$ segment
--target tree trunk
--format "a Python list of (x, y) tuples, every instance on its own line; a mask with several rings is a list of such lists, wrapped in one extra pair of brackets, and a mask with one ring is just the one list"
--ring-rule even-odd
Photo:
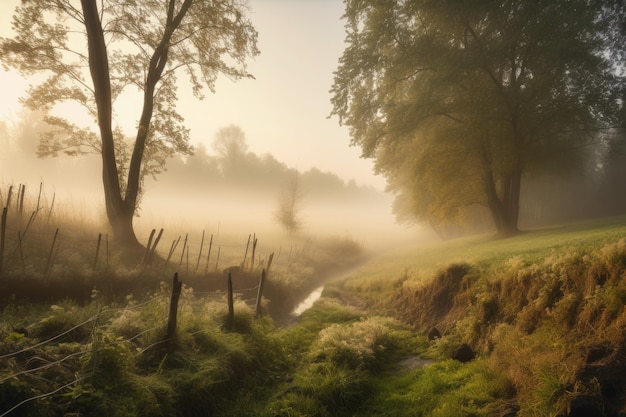
[(521, 187), (521, 173), (516, 173), (503, 179), (504, 183), (502, 189), (504, 195), (500, 196), (498, 194), (492, 171), (486, 169), (485, 178), (485, 192), (487, 196), (487, 204), (489, 209), (497, 231), (499, 236), (510, 236), (519, 233), (518, 225), (519, 211), (519, 199)]
[(512, 175), (508, 179), (510, 184), (508, 197), (506, 205), (507, 217), (509, 220), (506, 234), (511, 235), (519, 233), (518, 222), (519, 224), (519, 219), (521, 184), (521, 179), (522, 175), (519, 170), (515, 170)]
[(112, 101), (108, 59), (105, 40), (95, 0), (81, 0), (88, 41), (89, 65), (94, 88), (94, 92), (98, 115), (98, 122), (102, 144), (103, 184), (107, 217), (112, 228), (114, 240), (125, 248), (137, 248), (141, 247), (135, 235), (132, 224), (134, 212), (134, 203), (131, 207), (122, 199), (117, 165), (112, 127)]

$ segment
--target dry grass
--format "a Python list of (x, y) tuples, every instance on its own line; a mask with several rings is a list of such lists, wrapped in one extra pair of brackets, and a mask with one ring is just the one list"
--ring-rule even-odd
[(461, 342), (470, 344), (495, 372), (501, 372), (514, 385), (521, 416), (554, 415), (564, 410), (583, 393), (595, 396), (607, 411), (623, 408), (626, 401), (613, 392), (626, 391), (626, 383), (615, 375), (615, 369), (625, 372), (626, 357), (620, 347), (626, 344), (626, 219), (620, 218), (536, 232), (498, 241), (482, 237), (440, 243), (427, 247), (416, 247), (380, 257), (344, 282), (335, 285), (343, 291), (350, 291), (378, 311), (400, 318), (424, 334), (434, 325), (445, 335), (437, 347), (444, 358)]

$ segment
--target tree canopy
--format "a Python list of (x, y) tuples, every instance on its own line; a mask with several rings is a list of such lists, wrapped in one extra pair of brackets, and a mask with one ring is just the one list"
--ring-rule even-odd
[[(192, 152), (183, 116), (176, 111), (177, 93), (177, 74), (184, 71), (196, 97), (202, 98), (204, 88), (214, 91), (216, 79), (221, 75), (234, 79), (251, 76), (246, 69), (246, 57), (257, 55), (257, 32), (246, 17), (247, 6), (241, 0), (102, 0), (81, 0), (80, 5), (70, 0), (30, 0), (21, 2), (13, 17), (14, 38), (0, 38), (0, 59), (5, 68), (15, 68), (25, 75), (44, 74), (46, 79), (30, 88), (24, 102), (30, 108), (47, 112), (46, 122), (54, 128), (43, 135), (39, 150), (41, 155), (52, 155), (62, 152), (75, 155), (94, 151), (102, 155), (104, 189), (107, 214), (116, 240), (132, 245), (138, 244), (132, 228), (132, 219), (138, 204), (143, 176), (163, 171), (166, 158), (178, 153), (187, 154)], [(130, 145), (115, 118), (120, 99), (125, 92), (137, 93), (141, 99), (137, 111), (137, 128)], [(77, 119), (55, 115), (54, 108), (66, 102), (78, 103), (95, 122), (82, 125)]]
[(364, 157), (375, 158), (375, 168), (386, 176), (389, 189), (396, 193), (395, 212), (400, 219), (426, 221), (436, 226), (457, 220), (466, 208), (478, 205), (487, 207), (496, 228), (502, 235), (518, 231), (520, 189), (523, 177), (528, 174), (575, 167), (579, 149), (598, 139), (597, 132), (618, 126), (624, 98), (624, 6), (619, 1), (581, 0), (540, 0), (529, 2), (501, 0), (446, 1), (426, 0), (347, 0), (345, 9), (346, 45), (331, 88), (333, 112), (342, 124), (349, 126), (353, 145), (361, 146)]

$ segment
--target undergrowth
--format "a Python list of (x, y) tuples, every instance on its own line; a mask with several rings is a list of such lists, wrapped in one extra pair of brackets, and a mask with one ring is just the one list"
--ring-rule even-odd
[[(626, 367), (626, 310), (626, 239), (622, 239), (624, 227), (618, 226), (611, 229), (602, 228), (605, 238), (595, 230), (578, 231), (583, 236), (589, 236), (589, 241), (565, 231), (557, 233), (564, 241), (542, 231), (538, 236), (523, 235), (519, 239), (519, 250), (515, 252), (515, 240), (509, 240), (493, 251), (494, 258), (477, 259), (473, 262), (457, 262), (442, 267), (428, 279), (417, 272), (406, 270), (386, 283), (381, 278), (355, 276), (336, 285), (335, 292), (350, 291), (365, 301), (370, 309), (391, 314), (424, 334), (435, 327), (443, 336), (435, 342), (436, 352), (442, 360), (451, 357), (461, 343), (469, 344), (480, 358), (476, 361), (492, 382), (506, 380), (510, 388), (494, 393), (490, 406), (503, 413), (513, 409), (517, 416), (556, 416), (577, 415), (582, 410), (595, 415), (618, 416), (626, 412)], [(440, 405), (434, 403), (427, 415), (488, 415), (485, 409), (478, 406), (438, 412)], [(444, 405), (467, 403), (458, 392)], [(454, 373), (448, 373), (441, 381), (450, 383)], [(546, 243), (542, 252), (538, 250), (542, 241)], [(454, 392), (456, 388), (448, 387), (445, 392)], [(474, 247), (473, 254), (484, 250)], [(504, 254), (516, 254), (506, 259)], [(436, 387), (431, 387), (430, 392), (437, 392)]]
[[(570, 229), (526, 235), (497, 242), (482, 237), (435, 245), (436, 250), (449, 250), (435, 259), (432, 246), (426, 252), (403, 250), (400, 261), (387, 253), (346, 279), (326, 285), (322, 298), (301, 316), (280, 327), (268, 316), (258, 318), (241, 294), (235, 301), (235, 321), (226, 327), (228, 310), (223, 293), (209, 294), (187, 284), (182, 289), (175, 340), (166, 340), (170, 289), (165, 282), (144, 293), (130, 292), (112, 298), (98, 287), (79, 303), (69, 298), (56, 300), (53, 304), (35, 304), (7, 296), (0, 317), (0, 415), (8, 415), (179, 416), (325, 417), (330, 416), (573, 416), (577, 415), (622, 416), (626, 410), (626, 311), (626, 243), (623, 224), (612, 228)], [(338, 240), (327, 246), (353, 260), (361, 253), (353, 243)], [(472, 347), (476, 359), (465, 363), (450, 358), (462, 343)], [(294, 278), (278, 268), (273, 272), (287, 282)], [(302, 263), (297, 269), (302, 277), (313, 276)], [(426, 334), (435, 327), (441, 335), (429, 341)], [(310, 252), (322, 260), (330, 254)]]

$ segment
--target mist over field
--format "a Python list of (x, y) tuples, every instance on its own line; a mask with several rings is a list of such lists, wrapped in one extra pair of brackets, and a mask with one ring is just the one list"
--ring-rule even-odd
[[(146, 178), (135, 225), (139, 239), (144, 243), (151, 229), (164, 228), (166, 233), (180, 234), (205, 232), (245, 237), (250, 233), (273, 240), (288, 239), (295, 234), (299, 236), (334, 236), (350, 238), (371, 249), (391, 244), (401, 244), (431, 235), (418, 227), (397, 224), (391, 210), (392, 196), (370, 185), (360, 183), (357, 179), (345, 180), (330, 172), (323, 172), (315, 168), (301, 172), (277, 160), (271, 154), (259, 155), (244, 150), (236, 166), (227, 166), (214, 150), (199, 146), (193, 155), (185, 158), (177, 157), (168, 160), (164, 172)], [(34, 114), (24, 114), (23, 119), (0, 122), (0, 143), (5, 151), (0, 156), (0, 175), (4, 200), (10, 185), (25, 184), (30, 198), (35, 198), (41, 183), (43, 200), (50, 203), (54, 197), (57, 214), (79, 219), (103, 227), (106, 223), (101, 175), (101, 160), (99, 155), (91, 154), (72, 157), (61, 154), (56, 157), (37, 158), (38, 135), (47, 128)], [(298, 230), (292, 233), (284, 229), (275, 217), (281, 196), (294, 176), (299, 179), (296, 211), (299, 222)]]
[[(193, 156), (168, 158), (162, 172), (146, 177), (138, 211), (134, 222), (139, 240), (145, 240), (152, 229), (164, 228), (166, 233), (179, 234), (199, 232), (230, 234), (242, 238), (253, 232), (275, 241), (295, 235), (283, 228), (275, 216), (282, 197), (295, 175), (298, 179), (296, 214), (299, 222), (297, 236), (340, 236), (352, 239), (371, 249), (427, 239), (449, 238), (466, 234), (492, 232), (493, 226), (486, 212), (478, 206), (466, 211), (459, 221), (433, 231), (430, 225), (400, 223), (392, 211), (400, 206), (391, 193), (360, 182), (358, 178), (346, 180), (330, 172), (323, 172), (315, 168), (302, 172), (279, 161), (270, 154), (259, 155), (247, 150), (245, 140), (230, 155), (202, 145), (197, 146)], [(24, 113), (19, 118), (0, 121), (0, 144), (4, 151), (0, 156), (0, 175), (3, 200), (10, 185), (25, 184), (32, 199), (42, 185), (42, 199), (49, 203), (54, 199), (58, 216), (72, 217), (104, 228), (106, 224), (101, 174), (101, 159), (99, 155), (89, 154), (70, 157), (60, 153), (55, 157), (37, 157), (40, 133), (47, 129), (37, 113)], [(622, 213), (626, 201), (624, 194), (617, 192), (623, 172), (623, 152), (608, 151), (599, 145), (586, 152), (588, 161), (583, 171), (567, 176), (535, 176), (527, 178), (523, 185), (520, 209), (520, 227), (527, 229)]]

